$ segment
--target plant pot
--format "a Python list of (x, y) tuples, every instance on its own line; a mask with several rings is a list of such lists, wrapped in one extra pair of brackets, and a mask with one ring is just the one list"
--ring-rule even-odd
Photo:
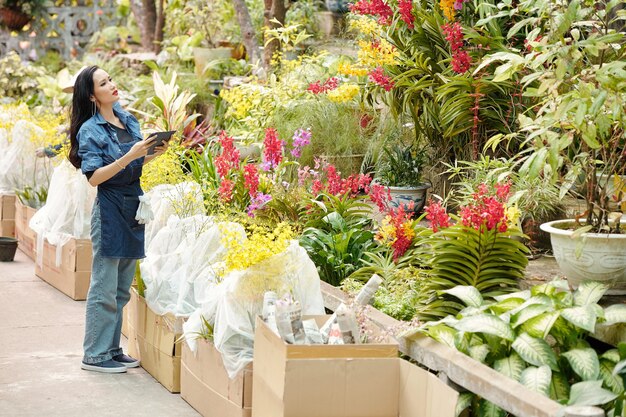
[(427, 190), (431, 187), (431, 184), (427, 183), (416, 186), (408, 187), (401, 187), (389, 186), (390, 193), (391, 197), (390, 206), (397, 208), (401, 206), (407, 207), (412, 202), (414, 207), (413, 211), (416, 215), (421, 212), (425, 204), (427, 194)]
[[(586, 233), (576, 239), (571, 238), (574, 232), (566, 229), (575, 225), (574, 220), (558, 220), (541, 224), (541, 229), (550, 233), (552, 249), (559, 267), (572, 287), (576, 287), (584, 280), (593, 280), (603, 282), (612, 287), (606, 294), (613, 295), (626, 295), (626, 234), (610, 234)], [(626, 222), (622, 222), (623, 227), (626, 228)]]
[(0, 8), (0, 22), (5, 26), (11, 30), (19, 31), (27, 24), (31, 21), (32, 17), (20, 11), (8, 8)]
[(13, 261), (18, 245), (17, 239), (9, 237), (0, 237), (0, 262), (9, 262)]
[(196, 47), (193, 50), (195, 68), (195, 72), (198, 77), (203, 76), (204, 71), (207, 65), (214, 61), (231, 59), (233, 51), (232, 48), (228, 47), (208, 48)]

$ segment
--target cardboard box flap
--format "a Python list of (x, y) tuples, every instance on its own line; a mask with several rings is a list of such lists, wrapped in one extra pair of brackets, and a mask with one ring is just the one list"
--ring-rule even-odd
[(454, 417), (459, 393), (429, 372), (401, 359), (400, 364), (400, 382), (398, 402), (399, 406), (399, 417)]
[[(302, 345), (288, 344), (281, 339), (277, 334), (272, 331), (260, 317), (257, 317), (257, 321), (256, 325), (258, 330), (256, 337), (261, 336), (265, 341), (271, 345), (286, 358), (291, 359), (310, 359), (333, 358), (383, 358), (385, 357), (394, 358), (398, 356), (398, 343), (374, 344), (334, 345)], [(330, 316), (304, 316), (303, 319), (314, 318), (319, 325), (324, 324)]]

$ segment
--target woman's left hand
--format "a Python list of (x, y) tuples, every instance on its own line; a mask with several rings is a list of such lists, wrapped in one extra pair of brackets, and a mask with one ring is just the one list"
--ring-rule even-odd
[(154, 157), (157, 157), (161, 155), (166, 152), (169, 147), (169, 144), (166, 140), (161, 146), (155, 147)]

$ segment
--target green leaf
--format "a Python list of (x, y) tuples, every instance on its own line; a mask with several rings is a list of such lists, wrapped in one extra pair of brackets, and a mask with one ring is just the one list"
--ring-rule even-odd
[(605, 318), (604, 325), (611, 325), (619, 323), (626, 323), (626, 304), (616, 304), (606, 308), (604, 311), (604, 320)]
[(550, 394), (550, 388), (552, 373), (548, 366), (545, 365), (540, 367), (528, 367), (523, 371), (520, 379), (520, 383), (531, 390), (549, 396)]
[(481, 399), (478, 404), (478, 410), (477, 417), (506, 417), (507, 413), (503, 410), (494, 404), (484, 399)]
[(466, 409), (470, 406), (475, 396), (473, 393), (469, 392), (465, 392), (460, 394), (457, 402), (455, 413), (455, 416), (457, 417)]
[(612, 390), (613, 393), (619, 394), (624, 392), (624, 384), (622, 378), (615, 374), (612, 373), (616, 364), (606, 359), (600, 359), (600, 375), (603, 381), (605, 386)]
[(489, 305), (489, 309), (496, 314), (502, 314), (506, 312), (510, 311), (520, 306), (525, 300), (521, 298), (508, 298), (490, 306)]
[(514, 351), (509, 357), (498, 360), (495, 361), (493, 367), (495, 370), (505, 375), (514, 380), (519, 381), (520, 378), (523, 371), (526, 366), (526, 364), (522, 358), (517, 354)]
[(545, 338), (550, 332), (552, 328), (558, 319), (561, 313), (552, 311), (544, 313), (532, 318), (526, 322), (521, 326), (521, 330), (525, 332), (534, 337), (541, 338)]
[(553, 371), (558, 371), (558, 368), (556, 356), (554, 352), (545, 340), (532, 337), (526, 333), (523, 333), (513, 342), (512, 347), (520, 356), (524, 360), (529, 363), (536, 366), (548, 365)]
[(606, 292), (609, 289), (607, 285), (603, 283), (595, 281), (583, 281), (578, 287), (574, 294), (574, 304), (577, 306), (583, 306), (597, 303), (602, 297)]
[(478, 315), (472, 316), (462, 318), (459, 322), (454, 325), (455, 328), (462, 331), (474, 333), (484, 333), (491, 334), (510, 341), (513, 341), (514, 335), (509, 325), (497, 317), (489, 314), (482, 314)]
[(601, 357), (602, 359), (606, 359), (614, 363), (614, 364), (620, 361), (619, 351), (616, 349), (610, 349), (602, 354)]
[(443, 292), (454, 296), (458, 298), (465, 303), (466, 306), (475, 307), (477, 308), (482, 306), (483, 302), (483, 299), (480, 293), (475, 287), (471, 286), (462, 286), (460, 285), (448, 290), (444, 290)]
[(587, 305), (585, 306), (568, 308), (561, 311), (561, 316), (568, 321), (578, 327), (587, 331), (592, 332), (595, 330), (596, 319), (597, 319), (595, 308), (591, 305)]
[(595, 380), (599, 377), (600, 367), (598, 357), (594, 349), (590, 348), (583, 349), (574, 349), (564, 353), (562, 355), (567, 359), (575, 373), (581, 377), (585, 381)]
[(478, 361), (482, 363), (484, 363), (486, 358), (490, 351), (489, 345), (485, 344), (480, 344), (482, 345), (471, 346), (469, 349), (469, 356)]
[(565, 375), (559, 372), (553, 372), (550, 387), (550, 398), (556, 401), (564, 403), (569, 399), (569, 394), (570, 388), (569, 384)]
[(603, 381), (599, 380), (595, 381), (584, 381), (572, 385), (568, 405), (591, 406), (601, 405), (613, 400), (617, 397), (617, 395), (607, 390), (602, 388)]
[(439, 324), (429, 328), (427, 331), (428, 335), (437, 341), (454, 349), (455, 349), (455, 343), (454, 339), (457, 332), (453, 329), (449, 327), (444, 324)]
[(528, 320), (541, 314), (545, 312), (551, 308), (550, 306), (543, 304), (533, 304), (523, 309), (511, 317), (511, 325), (514, 329), (519, 326)]

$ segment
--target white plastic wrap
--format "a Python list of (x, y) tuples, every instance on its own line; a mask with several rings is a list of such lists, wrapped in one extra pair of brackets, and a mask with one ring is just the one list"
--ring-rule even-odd
[(14, 126), (10, 136), (12, 141), (6, 147), (0, 155), (0, 192), (5, 193), (12, 193), (17, 189), (23, 189), (27, 186), (34, 187), (47, 187), (49, 182), (52, 169), (51, 163), (48, 158), (36, 158), (35, 153), (37, 146), (34, 144), (41, 142), (44, 132), (40, 127), (28, 121), (20, 120)]
[(29, 225), (37, 234), (37, 261), (41, 266), (44, 239), (57, 247), (57, 267), (60, 261), (60, 250), (64, 244), (72, 238), (83, 239), (90, 239), (91, 212), (96, 193), (96, 188), (89, 185), (88, 181), (81, 171), (73, 167), (67, 160), (63, 160), (54, 170), (50, 182), (47, 201), (44, 206), (37, 211), (30, 221)]
[(170, 216), (175, 215), (179, 217), (186, 217), (204, 214), (204, 203), (201, 188), (196, 182), (184, 182), (175, 185), (163, 184), (155, 187), (144, 195), (149, 198), (149, 204), (152, 210), (153, 218), (146, 226), (145, 241), (146, 248), (148, 248), (152, 240), (156, 235), (167, 223)]
[[(213, 266), (221, 260), (226, 250), (221, 243), (221, 233), (218, 226), (211, 217), (198, 215), (182, 219), (171, 215), (166, 226), (160, 229), (148, 247), (145, 258), (140, 265), (142, 278), (146, 286), (145, 296), (148, 306), (156, 313), (161, 315), (171, 313), (178, 317), (188, 317), (206, 300), (207, 287), (217, 279)], [(228, 226), (232, 230), (238, 230), (244, 236), (246, 236), (242, 226), (234, 222)]]
[(318, 272), (306, 252), (296, 241), (292, 241), (285, 251), (243, 271), (232, 271), (225, 276), (223, 282), (208, 289), (211, 293), (199, 312), (195, 312), (191, 318), (183, 326), (185, 337), (192, 350), (195, 350), (195, 339), (201, 330), (201, 315), (213, 325), (215, 346), (222, 354), (226, 370), (231, 378), (243, 369), (253, 358), (254, 329), (256, 316), (261, 314), (263, 306), (263, 299), (265, 291), (274, 291), (279, 295), (290, 292), (295, 300), (299, 300), (302, 306), (302, 314), (325, 314)]

